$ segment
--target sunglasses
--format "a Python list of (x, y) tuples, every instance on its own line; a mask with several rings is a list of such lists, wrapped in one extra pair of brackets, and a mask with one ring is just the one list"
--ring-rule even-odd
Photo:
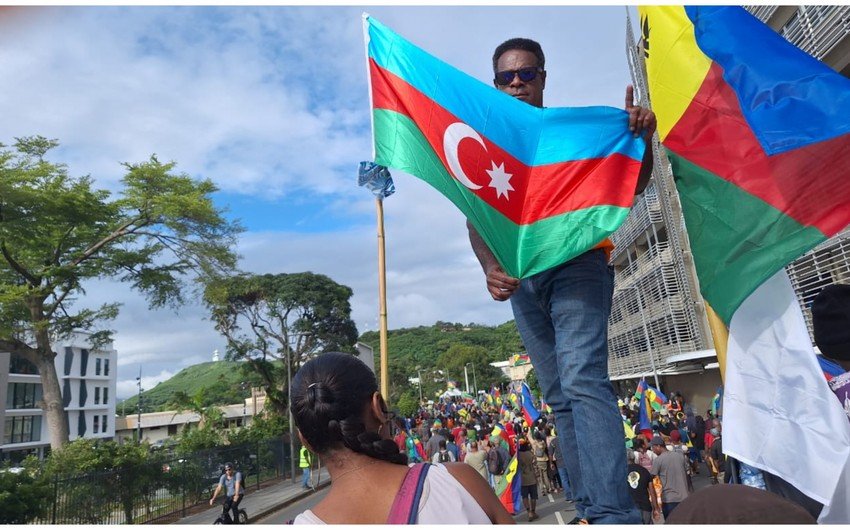
[(519, 78), (522, 82), (527, 83), (532, 81), (536, 78), (538, 73), (542, 73), (544, 71), (542, 67), (533, 66), (531, 67), (527, 67), (516, 70), (508, 70), (496, 72), (494, 81), (497, 85), (502, 86), (508, 85), (513, 81), (515, 76), (519, 76)]

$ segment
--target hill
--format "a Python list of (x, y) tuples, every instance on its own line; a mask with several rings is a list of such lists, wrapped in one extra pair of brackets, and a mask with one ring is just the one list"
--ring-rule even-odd
[[(149, 412), (165, 410), (169, 410), (168, 404), (177, 391), (183, 391), (191, 397), (202, 388), (206, 388), (207, 402), (203, 405), (240, 403), (244, 398), (250, 397), (250, 389), (247, 385), (242, 389), (242, 382), (249, 380), (247, 375), (242, 372), (242, 363), (229, 361), (215, 361), (202, 363), (185, 368), (166, 381), (158, 383), (153, 389), (145, 390), (142, 394), (143, 412)], [(135, 413), (138, 400), (138, 396), (133, 396), (117, 404), (117, 412), (121, 412), (123, 407), (129, 413)]]
[[(473, 364), (479, 388), (488, 388), (499, 381), (500, 372), (489, 366), (490, 362), (507, 360), (511, 355), (524, 349), (514, 322), (510, 321), (498, 326), (438, 322), (434, 325), (392, 330), (388, 331), (388, 345), (392, 398), (396, 399), (401, 393), (419, 391), (408, 380), (423, 372), (424, 392), (430, 395), (438, 389), (445, 389), (445, 371), (453, 380), (463, 382), (463, 367), (465, 363)], [(219, 405), (237, 403), (250, 396), (250, 388), (241, 389), (242, 382), (254, 379), (242, 370), (242, 363), (226, 361), (200, 363), (184, 369), (171, 378), (142, 393), (143, 413), (169, 409), (168, 405), (178, 390), (192, 396), (202, 388), (207, 388), (205, 405)], [(374, 330), (361, 335), (359, 341), (370, 345), (375, 351), (376, 371), (378, 370), (379, 334)], [(118, 413), (125, 409), (128, 414), (136, 412), (137, 395), (118, 403)], [(469, 378), (472, 383), (473, 373), (470, 367)]]

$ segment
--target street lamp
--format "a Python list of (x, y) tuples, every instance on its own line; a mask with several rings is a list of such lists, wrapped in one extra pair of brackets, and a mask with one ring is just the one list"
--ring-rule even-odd
[(475, 367), (474, 363), (470, 362), (465, 364), (465, 369), (467, 365), (472, 367), (473, 375), (473, 394), (477, 395), (477, 381)]
[(142, 403), (142, 388), (141, 379), (142, 371), (140, 365), (139, 372), (139, 376), (135, 379), (137, 379), (138, 390), (137, 411), (137, 441), (140, 445), (142, 440), (141, 425)]
[(416, 368), (418, 376), (419, 396), (420, 406), (423, 401), (422, 387), (421, 374), (421, 368), (418, 367)]
[(651, 346), (650, 338), (644, 312), (641, 293), (637, 286), (631, 286), (620, 289), (623, 291), (634, 289), (636, 293), (640, 313), (645, 337), (646, 345), (649, 355), (656, 388), (660, 390), (660, 386), (654, 357)]

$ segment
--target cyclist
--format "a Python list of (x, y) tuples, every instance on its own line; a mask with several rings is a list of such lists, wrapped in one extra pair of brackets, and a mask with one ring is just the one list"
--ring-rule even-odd
[(224, 474), (221, 475), (217, 486), (210, 501), (212, 507), (216, 498), (224, 487), (226, 494), (224, 505), (224, 513), (226, 514), (228, 510), (232, 511), (232, 516), (231, 523), (238, 524), (239, 519), (238, 506), (242, 499), (242, 473), (235, 470), (232, 463), (228, 462), (224, 464)]

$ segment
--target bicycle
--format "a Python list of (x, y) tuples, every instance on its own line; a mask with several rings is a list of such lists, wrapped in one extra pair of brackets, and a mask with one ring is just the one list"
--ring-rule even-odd
[[(226, 501), (222, 503), (222, 513), (218, 517), (213, 523), (214, 525), (225, 524), (234, 524), (231, 516), (230, 515), (230, 511), (224, 507), (228, 505)], [(240, 508), (238, 510), (238, 517), (239, 521), (235, 524), (248, 524), (248, 517), (247, 513), (244, 509)]]

